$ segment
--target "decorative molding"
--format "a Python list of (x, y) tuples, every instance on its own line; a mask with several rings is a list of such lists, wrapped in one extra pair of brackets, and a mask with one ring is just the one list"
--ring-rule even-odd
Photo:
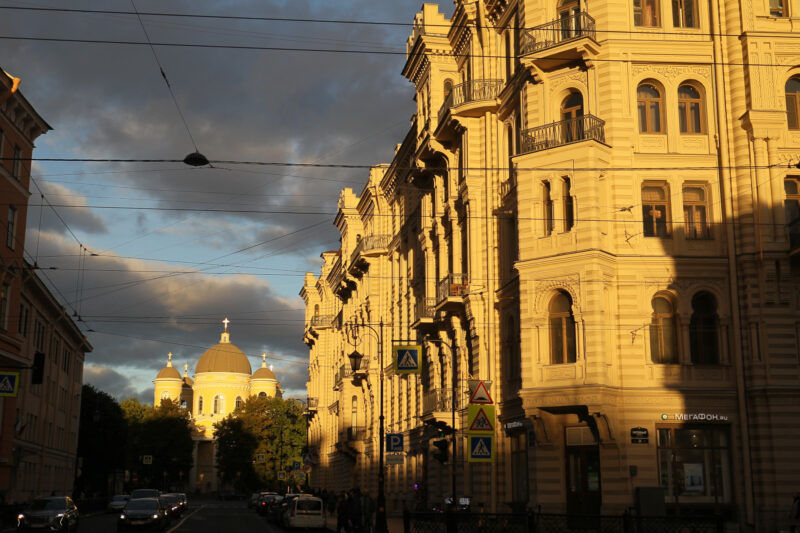
[(678, 78), (684, 77), (688, 74), (692, 74), (702, 78), (706, 81), (711, 80), (711, 67), (703, 65), (656, 65), (645, 63), (636, 63), (631, 65), (631, 74), (635, 78), (642, 74), (651, 74), (659, 76), (666, 80), (673, 81)]

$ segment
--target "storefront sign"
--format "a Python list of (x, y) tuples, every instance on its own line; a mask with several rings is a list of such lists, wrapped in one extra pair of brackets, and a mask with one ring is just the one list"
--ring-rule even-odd
[(647, 428), (641, 427), (635, 427), (630, 429), (631, 444), (648, 444), (649, 440), (649, 432)]
[(729, 421), (728, 415), (724, 415), (715, 413), (676, 413), (672, 415), (665, 413), (661, 414), (661, 420), (672, 420), (688, 422), (709, 422)]

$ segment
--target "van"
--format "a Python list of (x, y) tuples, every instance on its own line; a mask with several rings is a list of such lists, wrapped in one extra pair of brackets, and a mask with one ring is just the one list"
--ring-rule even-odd
[(292, 500), (285, 515), (284, 523), (285, 527), (292, 529), (297, 528), (314, 529), (322, 531), (325, 527), (324, 505), (321, 499), (313, 496), (301, 495), (293, 500)]

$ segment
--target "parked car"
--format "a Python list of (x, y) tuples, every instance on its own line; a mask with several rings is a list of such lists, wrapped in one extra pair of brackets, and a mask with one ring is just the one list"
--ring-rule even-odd
[(184, 493), (177, 493), (178, 498), (182, 508), (184, 511), (189, 508), (188, 507), (188, 499), (186, 494)]
[(256, 507), (257, 512), (261, 514), (268, 515), (270, 507), (273, 503), (279, 507), (282, 500), (284, 498), (276, 493), (261, 493), (257, 502)]
[(281, 507), (279, 515), (277, 517), (276, 523), (280, 525), (285, 524), (286, 519), (286, 515), (293, 500), (301, 496), (303, 493), (287, 493), (281, 502)]
[(108, 505), (106, 509), (110, 512), (120, 512), (125, 506), (130, 499), (130, 495), (124, 494), (120, 494), (118, 495), (114, 495)]
[(70, 532), (78, 530), (79, 512), (71, 498), (64, 496), (37, 498), (22, 512), (17, 515), (17, 532), (48, 531)]
[(313, 496), (305, 495), (301, 495), (292, 500), (284, 517), (284, 526), (289, 529), (302, 528), (321, 530), (325, 527), (324, 505), (321, 499)]
[(169, 521), (166, 511), (161, 504), (158, 498), (141, 498), (137, 499), (131, 499), (120, 514), (117, 521), (117, 531), (161, 531), (168, 525)]
[(132, 491), (130, 499), (153, 498), (158, 498), (160, 495), (160, 491), (156, 489), (148, 489), (137, 489)]
[(267, 503), (267, 508), (266, 512), (268, 520), (273, 523), (278, 524), (282, 523), (282, 515), (284, 508), (284, 503), (285, 497), (281, 496), (278, 496), (274, 499), (273, 499)]
[(170, 520), (174, 518), (179, 518), (183, 511), (183, 509), (178, 498), (177, 494), (171, 493), (163, 494), (158, 498), (161, 500), (162, 505), (165, 509)]

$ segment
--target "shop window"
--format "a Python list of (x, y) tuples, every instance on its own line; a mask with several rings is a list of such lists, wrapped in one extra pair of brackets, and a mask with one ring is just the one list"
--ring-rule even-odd
[(637, 106), (639, 118), (639, 131), (642, 133), (663, 133), (663, 94), (659, 86), (652, 82), (646, 82), (639, 85), (637, 89)]
[(549, 181), (542, 181), (543, 207), (544, 233), (546, 237), (552, 234), (554, 226), (553, 217), (553, 203), (551, 195), (551, 185)]
[(708, 206), (706, 191), (705, 187), (697, 185), (687, 185), (683, 187), (683, 202), (685, 230), (685, 235), (687, 239), (708, 239), (710, 235), (707, 218)]
[(633, 7), (634, 23), (636, 26), (655, 27), (660, 26), (659, 8), (660, 10), (659, 0), (633, 0)]
[(668, 501), (684, 503), (711, 504), (730, 503), (732, 498), (732, 481), (730, 459), (729, 431), (727, 426), (707, 426), (657, 427), (657, 440), (660, 484), (664, 489)]
[(785, 199), (784, 205), (785, 211), (785, 220), (789, 235), (791, 249), (793, 250), (800, 247), (800, 176), (789, 176), (784, 179)]
[(667, 186), (663, 184), (644, 183), (642, 187), (643, 225), (643, 233), (645, 237), (669, 237), (669, 192)]
[(785, 85), (785, 95), (787, 112), (788, 128), (794, 130), (800, 129), (800, 76), (794, 76), (787, 81)]
[(658, 296), (653, 299), (651, 303), (653, 310), (650, 327), (650, 339), (651, 359), (654, 364), (674, 364), (678, 363), (677, 338), (677, 333), (676, 320), (673, 303), (667, 298), (663, 296)]
[(576, 345), (576, 326), (572, 308), (572, 302), (570, 296), (564, 292), (560, 292), (550, 301), (549, 312), (549, 317), (551, 349), (551, 364), (575, 363), (577, 354)]
[(677, 28), (699, 28), (697, 12), (697, 4), (696, 0), (672, 0), (673, 22), (673, 26)]
[(686, 83), (681, 85), (678, 90), (678, 104), (680, 132), (684, 134), (705, 134), (705, 107), (702, 94), (699, 88), (692, 84)]
[(692, 315), (690, 325), (690, 341), (691, 359), (693, 364), (702, 365), (719, 364), (718, 344), (718, 331), (719, 319), (717, 313), (717, 302), (713, 295), (707, 292), (699, 292), (692, 298)]

